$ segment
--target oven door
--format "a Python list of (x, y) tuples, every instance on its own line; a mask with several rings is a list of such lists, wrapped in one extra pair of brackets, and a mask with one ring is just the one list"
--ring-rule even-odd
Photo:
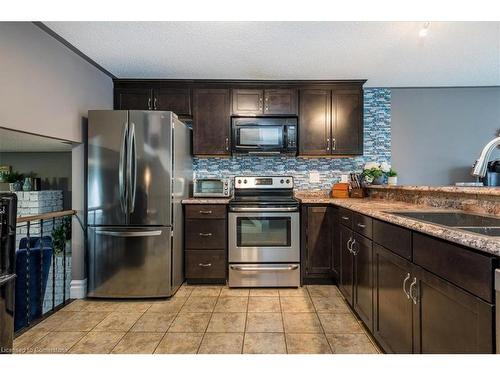
[(299, 212), (229, 212), (229, 228), (228, 232), (229, 242), (229, 263), (247, 263), (300, 262), (300, 235)]

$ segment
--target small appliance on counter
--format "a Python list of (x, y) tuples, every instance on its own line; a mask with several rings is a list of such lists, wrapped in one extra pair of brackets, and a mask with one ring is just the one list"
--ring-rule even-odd
[(293, 177), (286, 176), (254, 177), (242, 176), (235, 178), (235, 194), (229, 205), (228, 224), (229, 272), (229, 287), (300, 287), (300, 222), (299, 201), (293, 197)]
[(193, 185), (193, 197), (203, 197), (226, 198), (231, 196), (231, 180), (228, 178), (200, 178), (194, 180)]
[(15, 249), (17, 202), (17, 195), (10, 193), (2, 193), (0, 196), (0, 353), (12, 353), (14, 329), (14, 313), (15, 281), (16, 277), (15, 268)]
[(481, 178), (482, 183), (483, 181), (484, 186), (500, 186), (500, 160), (495, 160), (488, 163), (487, 171), (485, 177)]

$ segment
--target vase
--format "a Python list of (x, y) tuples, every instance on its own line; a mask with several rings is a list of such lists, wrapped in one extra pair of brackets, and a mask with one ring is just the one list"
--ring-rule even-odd
[(25, 191), (31, 191), (32, 189), (32, 182), (30, 177), (26, 177), (22, 186), (22, 190)]
[(388, 177), (388, 185), (393, 186), (397, 185), (397, 176), (392, 176)]
[(384, 184), (384, 176), (380, 176), (376, 178), (372, 181), (372, 185), (380, 185)]

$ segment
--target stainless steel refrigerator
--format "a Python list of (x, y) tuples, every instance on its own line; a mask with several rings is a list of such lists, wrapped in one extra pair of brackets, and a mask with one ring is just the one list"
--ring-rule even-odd
[(89, 111), (88, 125), (87, 207), (88, 297), (127, 298), (167, 297), (173, 295), (183, 281), (183, 221), (181, 200), (188, 197), (192, 183), (191, 130), (171, 112), (155, 111), (99, 111)]

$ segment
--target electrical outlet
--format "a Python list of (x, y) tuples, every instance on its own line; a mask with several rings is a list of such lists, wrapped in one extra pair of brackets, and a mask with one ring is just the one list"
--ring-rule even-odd
[(312, 183), (319, 183), (320, 181), (320, 177), (319, 172), (314, 171), (310, 171), (312, 172), (309, 172), (309, 182)]

